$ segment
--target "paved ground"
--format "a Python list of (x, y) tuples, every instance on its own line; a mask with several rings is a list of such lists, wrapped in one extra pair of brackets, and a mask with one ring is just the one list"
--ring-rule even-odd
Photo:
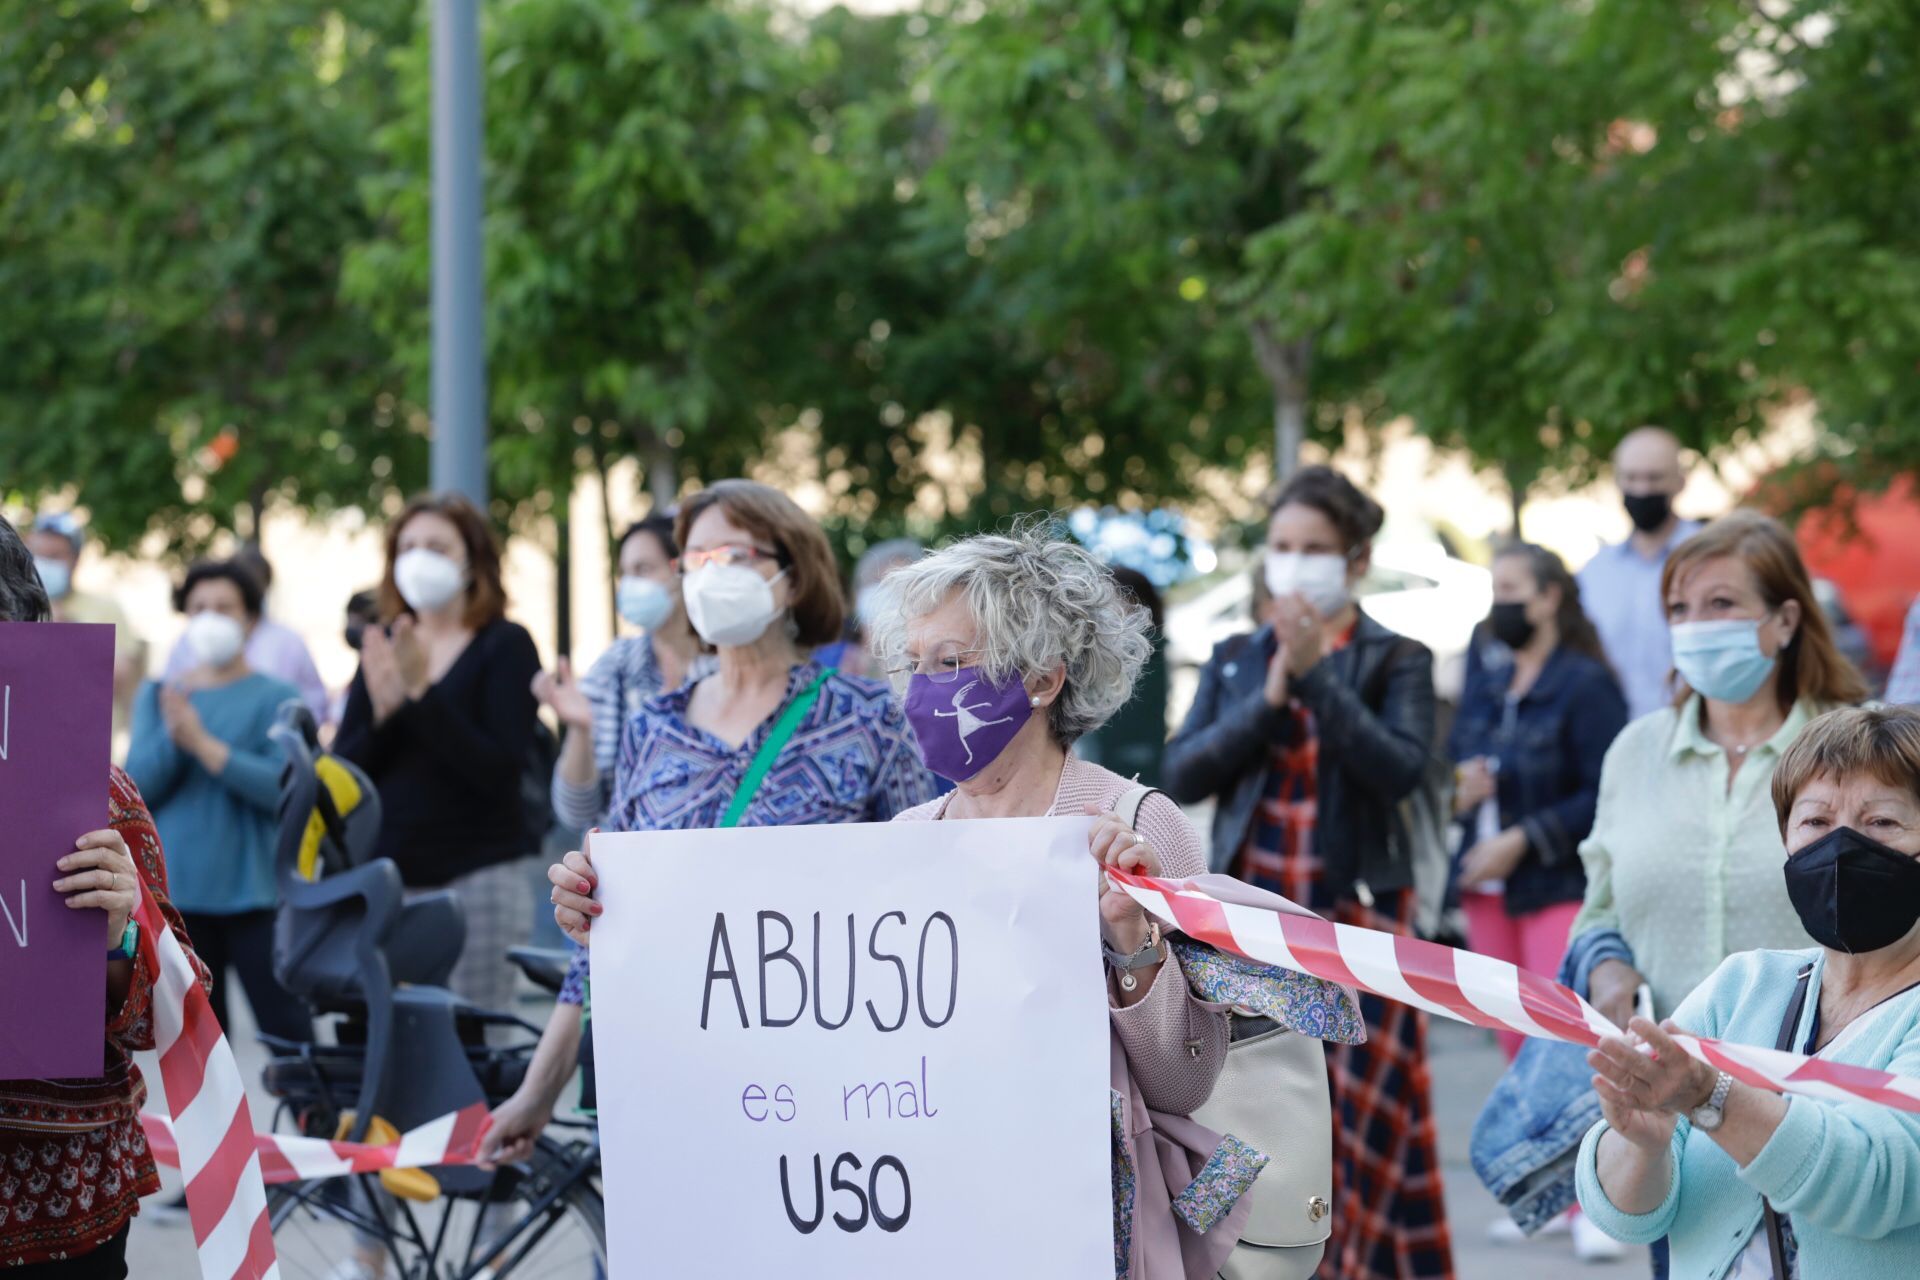
[[(1616, 1264), (1584, 1265), (1573, 1260), (1566, 1236), (1512, 1246), (1497, 1246), (1487, 1242), (1487, 1229), (1501, 1211), (1480, 1185), (1467, 1162), (1468, 1136), (1480, 1105), (1499, 1072), (1502, 1062), (1489, 1034), (1452, 1024), (1436, 1025), (1433, 1045), (1442, 1149), (1459, 1280), (1621, 1280), (1648, 1274), (1639, 1256)], [(136, 1280), (199, 1280), (189, 1229), (181, 1222), (161, 1222), (150, 1212), (136, 1221), (130, 1248), (131, 1271)], [(249, 1079), (258, 1078), (258, 1050), (243, 1050), (241, 1063)], [(251, 1045), (251, 1027), (236, 1026), (236, 1044)], [(266, 1098), (255, 1096), (256, 1116), (271, 1115)]]

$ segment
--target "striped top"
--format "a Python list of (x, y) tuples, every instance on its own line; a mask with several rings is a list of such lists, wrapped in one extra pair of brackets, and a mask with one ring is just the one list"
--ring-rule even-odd
[[(621, 736), (627, 724), (649, 699), (668, 690), (649, 635), (618, 637), (581, 680), (580, 689), (593, 711), (592, 744), (597, 777), (593, 783), (581, 787), (568, 783), (556, 769), (552, 780), (551, 801), (560, 825), (577, 830), (606, 825), (604, 818), (610, 801)], [(689, 680), (698, 680), (715, 669), (712, 656), (698, 654), (689, 668)]]

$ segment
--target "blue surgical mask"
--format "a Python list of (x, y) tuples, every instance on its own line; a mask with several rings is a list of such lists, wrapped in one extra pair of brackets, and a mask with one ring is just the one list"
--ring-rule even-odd
[(71, 587), (71, 578), (70, 569), (64, 562), (36, 556), (33, 562), (50, 599), (57, 600), (64, 598), (69, 592)]
[(656, 628), (671, 614), (674, 600), (665, 587), (648, 578), (630, 575), (621, 577), (618, 582), (616, 604), (620, 617), (635, 627), (651, 631)]
[(1675, 667), (1690, 688), (1707, 698), (1729, 703), (1743, 703), (1753, 696), (1773, 673), (1777, 660), (1764, 654), (1759, 643), (1760, 620), (1737, 620), (1679, 623), (1670, 628)]

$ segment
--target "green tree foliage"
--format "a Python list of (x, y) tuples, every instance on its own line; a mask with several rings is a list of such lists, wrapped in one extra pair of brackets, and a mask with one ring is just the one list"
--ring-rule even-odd
[(422, 440), (397, 426), (383, 383), (384, 354), (363, 326), (340, 308), (338, 281), (344, 249), (372, 229), (356, 189), (375, 161), (367, 139), (389, 105), (381, 49), (408, 25), (408, 6), (346, 0), (234, 3), (3, 0), (0, 4), (0, 352), (0, 449), (8, 459), (7, 488), (26, 498), (76, 485), (102, 538), (123, 544), (154, 528), (190, 552), (223, 526), (250, 533), (262, 507), (275, 497), (318, 509), (374, 501), (420, 472)]
[[(486, 10), (485, 45), (487, 336), (496, 482), (506, 503), (548, 505), (584, 463), (635, 454), (646, 464), (657, 496), (676, 492), (686, 460), (732, 468), (753, 455), (773, 424), (763, 417), (797, 347), (760, 305), (769, 279), (804, 257), (809, 238), (831, 224), (847, 198), (848, 178), (806, 103), (807, 86), (832, 75), (816, 47), (779, 38), (761, 9), (673, 0), (640, 6), (620, 0), (503, 0)], [(398, 60), (401, 109), (379, 137), (390, 166), (377, 191), (383, 233), (354, 254), (349, 292), (373, 314), (404, 365), (416, 401), (424, 400), (428, 379), (430, 64), (428, 34), (422, 30)]]
[[(1286, 464), (1303, 437), (1400, 416), (1516, 481), (1590, 475), (1624, 429), (1658, 420), (1707, 451), (1754, 435), (1780, 405), (1815, 399), (1828, 475), (1871, 481), (1920, 463), (1920, 14), (1901, 0), (1589, 0), (1312, 0), (935, 0), (916, 12), (801, 16), (759, 0), (492, 0), (485, 6), (488, 334), (496, 486), (505, 510), (548, 510), (581, 471), (636, 456), (659, 496), (796, 449), (849, 547), (900, 530), (931, 534), (1046, 505), (1175, 503), (1271, 454)], [(375, 506), (424, 479), (428, 355), (430, 47), (413, 5), (377, 0), (0, 0), (0, 438), (11, 496), (77, 487), (111, 541), (159, 528), (187, 549), (270, 502)]]
[[(1273, 330), (1271, 310), (1248, 305), (1245, 255), (1248, 237), (1288, 217), (1301, 200), (1301, 156), (1284, 131), (1270, 128), (1259, 86), (1289, 48), (1294, 5), (1265, 3), (1139, 4), (1124, 0), (1001, 0), (952, 30), (928, 82), (944, 133), (942, 154), (926, 180), (937, 198), (964, 224), (967, 251), (980, 260), (978, 305), (991, 308), (992, 326), (1043, 395), (1042, 402), (982, 404), (970, 415), (998, 434), (1040, 441), (1044, 458), (1059, 459), (1044, 491), (1059, 499), (1134, 495), (1149, 501), (1183, 496), (1196, 470), (1209, 464), (1237, 466), (1274, 440), (1288, 465), (1305, 431), (1312, 333), (1303, 325), (1283, 338)], [(993, 454), (1014, 441), (988, 435)]]
[(1307, 9), (1276, 102), (1315, 153), (1309, 208), (1255, 240), (1253, 257), (1270, 262), (1272, 288), (1304, 306), (1330, 351), (1374, 358), (1369, 409), (1410, 416), (1427, 432), (1525, 480), (1541, 472), (1588, 476), (1626, 429), (1658, 421), (1707, 451), (1753, 436), (1773, 409), (1812, 394), (1832, 452), (1915, 459), (1920, 442), (1914, 351), (1920, 349), (1920, 167), (1920, 18), (1903, 3), (1772, 5), (1599, 0), (1590, 5), (1439, 3), (1324, 3)]

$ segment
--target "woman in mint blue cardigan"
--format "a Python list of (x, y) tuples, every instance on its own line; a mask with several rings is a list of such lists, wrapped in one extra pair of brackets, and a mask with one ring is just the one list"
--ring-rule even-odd
[(1585, 1136), (1576, 1181), (1582, 1208), (1602, 1231), (1633, 1244), (1670, 1238), (1673, 1280), (1829, 1280), (1920, 1275), (1920, 1115), (1870, 1103), (1783, 1096), (1742, 1084), (1683, 1054), (1666, 1032), (1679, 1029), (1736, 1043), (1774, 1047), (1790, 1021), (1789, 1049), (1827, 1059), (1920, 1079), (1920, 709), (1880, 708), (1834, 711), (1811, 723), (1783, 757), (1772, 780), (1773, 798), (1788, 853), (1785, 872), (1789, 896), (1818, 949), (1735, 953), (1660, 1026), (1636, 1017), (1629, 1029), (1654, 1051), (1650, 1057), (1623, 1038), (1609, 1037), (1589, 1058), (1605, 1118)]

